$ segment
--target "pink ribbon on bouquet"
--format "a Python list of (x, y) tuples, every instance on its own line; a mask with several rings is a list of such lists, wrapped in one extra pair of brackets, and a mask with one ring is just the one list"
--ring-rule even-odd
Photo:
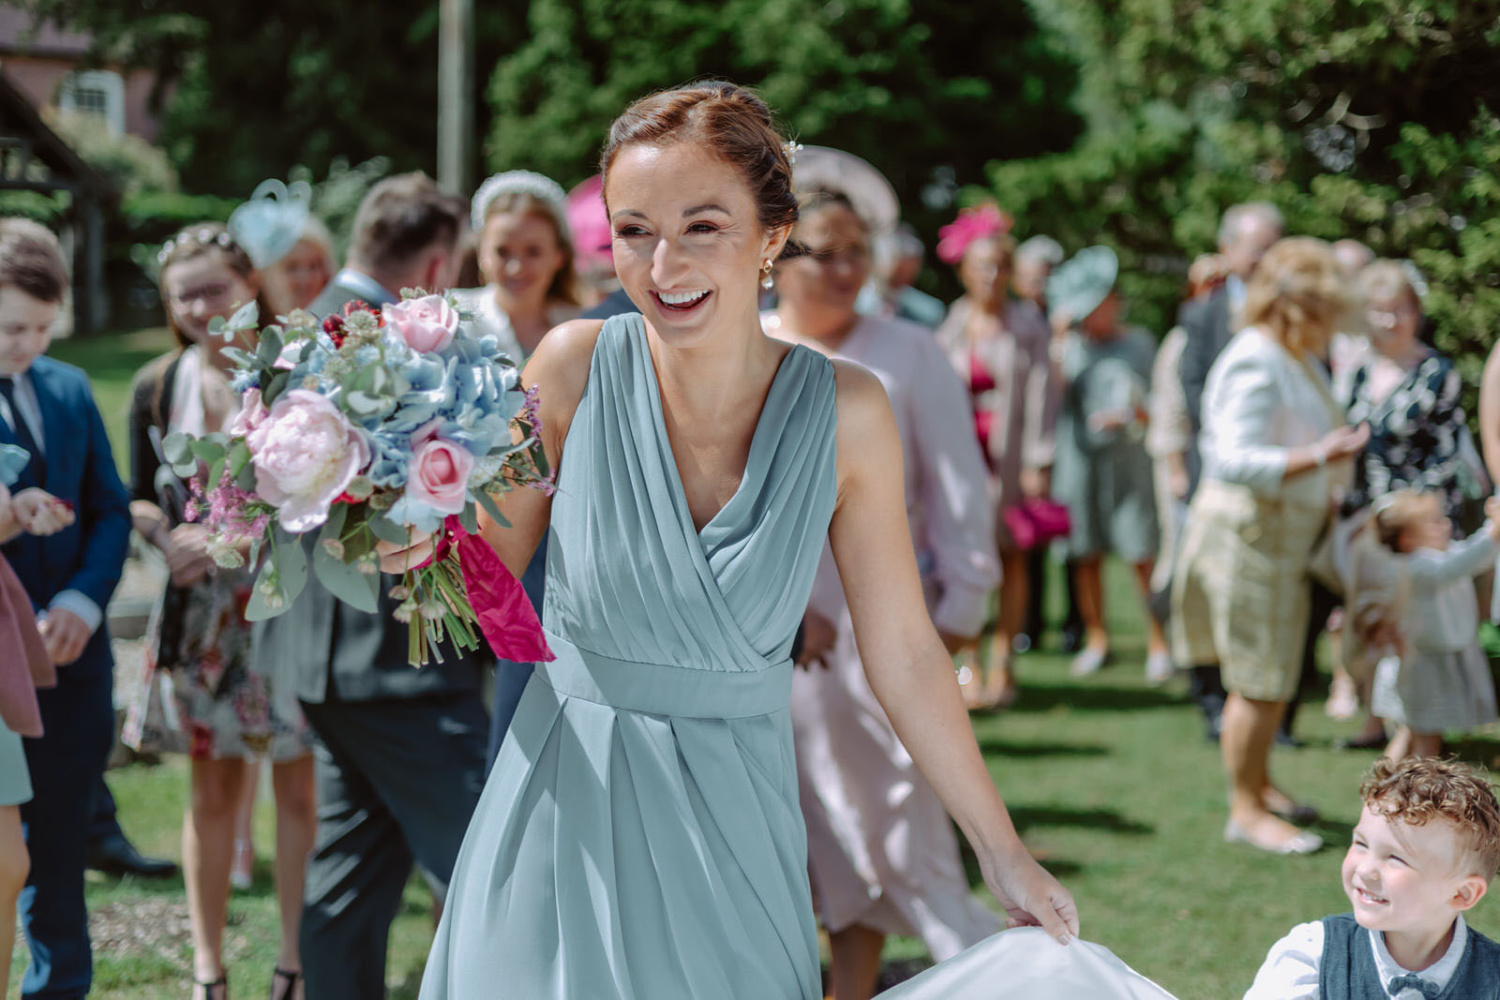
[(503, 660), (522, 663), (554, 661), (555, 656), (548, 646), (538, 616), (522, 586), (482, 536), (468, 534), (455, 516), (450, 516), (446, 522), (448, 541), (457, 551), (467, 593), (481, 631), (496, 655)]

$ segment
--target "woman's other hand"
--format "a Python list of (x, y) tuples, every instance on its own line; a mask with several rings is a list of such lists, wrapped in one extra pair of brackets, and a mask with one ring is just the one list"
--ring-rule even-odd
[(798, 667), (807, 667), (814, 664), (826, 667), (826, 657), (835, 645), (837, 638), (837, 630), (833, 623), (823, 615), (809, 608), (804, 615), (804, 635), (802, 648), (796, 663)]
[(1368, 424), (1362, 423), (1356, 426), (1344, 426), (1336, 428), (1321, 438), (1316, 447), (1320, 450), (1326, 461), (1332, 461), (1356, 455), (1363, 451), (1370, 438), (1370, 429)]
[(399, 544), (382, 541), (377, 543), (375, 551), (379, 555), (381, 572), (400, 576), (409, 570), (417, 568), (431, 560), (435, 552), (436, 536), (430, 533), (411, 531), (407, 543)]
[(1015, 850), (1006, 856), (980, 862), (986, 883), (1006, 911), (1006, 927), (1040, 926), (1064, 946), (1079, 935), (1079, 919), (1076, 904), (1068, 890), (1040, 866), (1018, 842)]

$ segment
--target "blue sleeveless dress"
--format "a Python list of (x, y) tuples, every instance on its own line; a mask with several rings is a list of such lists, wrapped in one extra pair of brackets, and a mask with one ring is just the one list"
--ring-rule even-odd
[(758, 421), (740, 489), (702, 531), (695, 530), (668, 439), (643, 319), (634, 313), (607, 320), (595, 348), (586, 389), (566, 438), (552, 513), (544, 624), (556, 661), (536, 666), (463, 844), (423, 981), (422, 1000), (512, 997), (536, 1000), (711, 998), (715, 1000), (818, 1000), (819, 962), (790, 724), (791, 642), (805, 608), (836, 500), (834, 371), (826, 357), (797, 346), (782, 361)]

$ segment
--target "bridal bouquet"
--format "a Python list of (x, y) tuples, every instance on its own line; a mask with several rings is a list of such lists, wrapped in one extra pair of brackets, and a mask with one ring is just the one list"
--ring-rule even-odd
[[(406, 290), (402, 301), (376, 310), (358, 301), (321, 322), (298, 310), (255, 333), (258, 317), (253, 303), (211, 326), (211, 334), (249, 347), (226, 347), (242, 406), (223, 432), (198, 437), (170, 434), (162, 448), (174, 472), (190, 481), (189, 519), (201, 519), (210, 532), (210, 553), (220, 566), (246, 565), (241, 546), (248, 542), (250, 565), (261, 564), (246, 615), (253, 621), (278, 615), (298, 597), (311, 570), (330, 592), (356, 608), (377, 611), (380, 578), (377, 542), (406, 544), (416, 532), (437, 534), (435, 557), (406, 571), (400, 584), (391, 588), (397, 620), (410, 625), (409, 657), (414, 666), (441, 659), (440, 644), (446, 636), (462, 648), (477, 648), (476, 625), (502, 657), (515, 660), (550, 659), (534, 610), (488, 544), (476, 535), (479, 506), (504, 525), (493, 497), (523, 484), (551, 491), (552, 477), (538, 439), (537, 395), (520, 390), (518, 371), (492, 338), (477, 338), (449, 298)], [(484, 597), (477, 616), (469, 593)], [(297, 537), (317, 535), (309, 547)]]

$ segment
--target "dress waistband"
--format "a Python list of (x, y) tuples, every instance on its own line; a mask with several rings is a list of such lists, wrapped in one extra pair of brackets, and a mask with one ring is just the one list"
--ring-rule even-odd
[(603, 704), (619, 710), (691, 718), (739, 718), (759, 716), (789, 708), (793, 666), (789, 659), (756, 671), (723, 671), (621, 660), (582, 649), (547, 629), (546, 640), (556, 659), (535, 665), (535, 676), (562, 695)]

